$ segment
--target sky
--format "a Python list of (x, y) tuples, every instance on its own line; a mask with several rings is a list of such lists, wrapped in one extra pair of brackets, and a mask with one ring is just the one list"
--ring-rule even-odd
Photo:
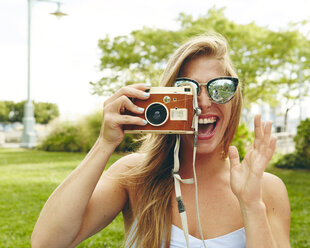
[[(80, 117), (94, 111), (102, 106), (104, 99), (90, 94), (90, 81), (96, 82), (103, 76), (99, 69), (100, 59), (100, 51), (97, 46), (98, 40), (108, 35), (112, 37), (129, 34), (133, 30), (140, 29), (144, 26), (169, 29), (177, 29), (176, 19), (181, 11), (195, 17), (206, 14), (208, 10), (214, 6), (218, 8), (226, 7), (225, 13), (228, 18), (240, 24), (246, 24), (251, 22), (274, 29), (285, 28), (289, 22), (310, 19), (310, 1), (306, 0), (204, 0), (126, 0), (62, 0), (61, 10), (69, 15), (58, 20), (55, 16), (48, 14), (56, 10), (57, 5), (51, 1), (33, 0), (32, 14), (31, 85), (31, 99), (37, 102), (49, 102), (56, 103), (59, 107), (61, 116), (68, 119)], [(0, 0), (0, 100), (11, 100), (17, 102), (27, 99), (27, 0)]]

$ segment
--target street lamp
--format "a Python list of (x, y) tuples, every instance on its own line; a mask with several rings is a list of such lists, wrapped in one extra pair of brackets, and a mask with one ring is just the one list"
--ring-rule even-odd
[(27, 101), (25, 105), (24, 106), (24, 113), (23, 122), (24, 128), (21, 143), (21, 147), (30, 148), (35, 147), (37, 143), (36, 133), (35, 132), (34, 128), (35, 124), (34, 111), (33, 105), (31, 101), (30, 92), (30, 85), (31, 79), (30, 75), (31, 63), (30, 57), (31, 59), (31, 15), (32, 5), (34, 1), (47, 2), (51, 2), (56, 3), (58, 7), (56, 11), (57, 12), (51, 13), (59, 18), (60, 17), (67, 15), (67, 14), (61, 12), (60, 9), (60, 2), (56, 1), (48, 0), (28, 0), (28, 48), (27, 53), (28, 57), (27, 70)]

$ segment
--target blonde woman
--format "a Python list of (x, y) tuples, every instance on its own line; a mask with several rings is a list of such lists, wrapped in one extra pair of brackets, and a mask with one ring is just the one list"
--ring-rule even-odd
[[(197, 85), (198, 103), (200, 110), (196, 162), (195, 164), (199, 197), (199, 219), (196, 218), (195, 189), (193, 184), (181, 184), (182, 198), (186, 209), (189, 247), (206, 247), (210, 248), (229, 247), (245, 247), (249, 248), (260, 247), (290, 247), (289, 239), (290, 211), (288, 196), (283, 182), (275, 176), (264, 172), (275, 150), (276, 140), (271, 135), (271, 122), (264, 124), (257, 115), (254, 120), (255, 132), (255, 139), (252, 147), (241, 162), (236, 148), (230, 145), (239, 122), (241, 106), (241, 96), (240, 83), (236, 85), (233, 95), (226, 99), (219, 99), (209, 86), (221, 78), (225, 78), (230, 82), (239, 82), (230, 60), (226, 42), (220, 35), (210, 35), (192, 39), (179, 48), (171, 58), (163, 75), (161, 86), (178, 86), (178, 80), (188, 80)], [(125, 247), (186, 247), (187, 243), (175, 196), (174, 180), (171, 172), (174, 164), (174, 149), (177, 135), (152, 134), (146, 137), (139, 152), (125, 156), (114, 164), (103, 174), (106, 163), (124, 136), (123, 124), (148, 125), (141, 117), (124, 115), (125, 109), (138, 114), (145, 111), (133, 103), (129, 98), (148, 99), (149, 94), (145, 91), (151, 87), (142, 83), (122, 88), (106, 101), (104, 105), (101, 133), (96, 143), (81, 163), (52, 194), (46, 203), (35, 226), (32, 236), (32, 247), (73, 247), (104, 228), (121, 212), (123, 213), (126, 238)], [(181, 135), (179, 158), (180, 164), (179, 174), (181, 178), (193, 178), (192, 166), (194, 139), (193, 135)]]

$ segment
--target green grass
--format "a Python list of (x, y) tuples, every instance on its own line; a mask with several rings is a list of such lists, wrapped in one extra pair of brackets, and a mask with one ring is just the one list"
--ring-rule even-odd
[[(30, 247), (30, 238), (34, 225), (43, 206), (48, 197), (63, 180), (81, 161), (86, 154), (76, 153), (46, 152), (20, 149), (0, 149), (0, 248)], [(289, 194), (292, 212), (291, 231), (291, 241), (292, 247), (301, 248), (310, 247), (310, 171), (295, 171), (269, 168), (268, 171), (279, 176), (285, 182)], [(77, 247), (121, 247), (123, 240), (123, 226), (121, 214), (105, 229), (82, 243)], [(109, 164), (118, 159), (120, 155), (114, 154), (110, 159)]]
[[(20, 149), (0, 149), (0, 247), (9, 248), (30, 247), (30, 237), (36, 221), (43, 206), (49, 196), (64, 179), (81, 161), (86, 154), (76, 153), (46, 152), (38, 151), (32, 151)], [(121, 214), (104, 230), (78, 246), (79, 247), (120, 247), (123, 240), (123, 228)], [(110, 158), (109, 165), (121, 156), (116, 154)]]

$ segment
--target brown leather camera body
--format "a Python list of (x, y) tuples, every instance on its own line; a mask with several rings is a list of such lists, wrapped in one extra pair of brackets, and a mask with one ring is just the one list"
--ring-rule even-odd
[(146, 120), (148, 124), (144, 126), (134, 125), (124, 125), (123, 128), (126, 133), (147, 133), (170, 134), (192, 134), (193, 133), (192, 123), (194, 115), (193, 102), (193, 93), (191, 87), (187, 86), (188, 87), (152, 87), (150, 90), (150, 96), (147, 100), (133, 99), (134, 104), (142, 108), (145, 110), (143, 114), (135, 114), (127, 111), (126, 114), (138, 116)]

